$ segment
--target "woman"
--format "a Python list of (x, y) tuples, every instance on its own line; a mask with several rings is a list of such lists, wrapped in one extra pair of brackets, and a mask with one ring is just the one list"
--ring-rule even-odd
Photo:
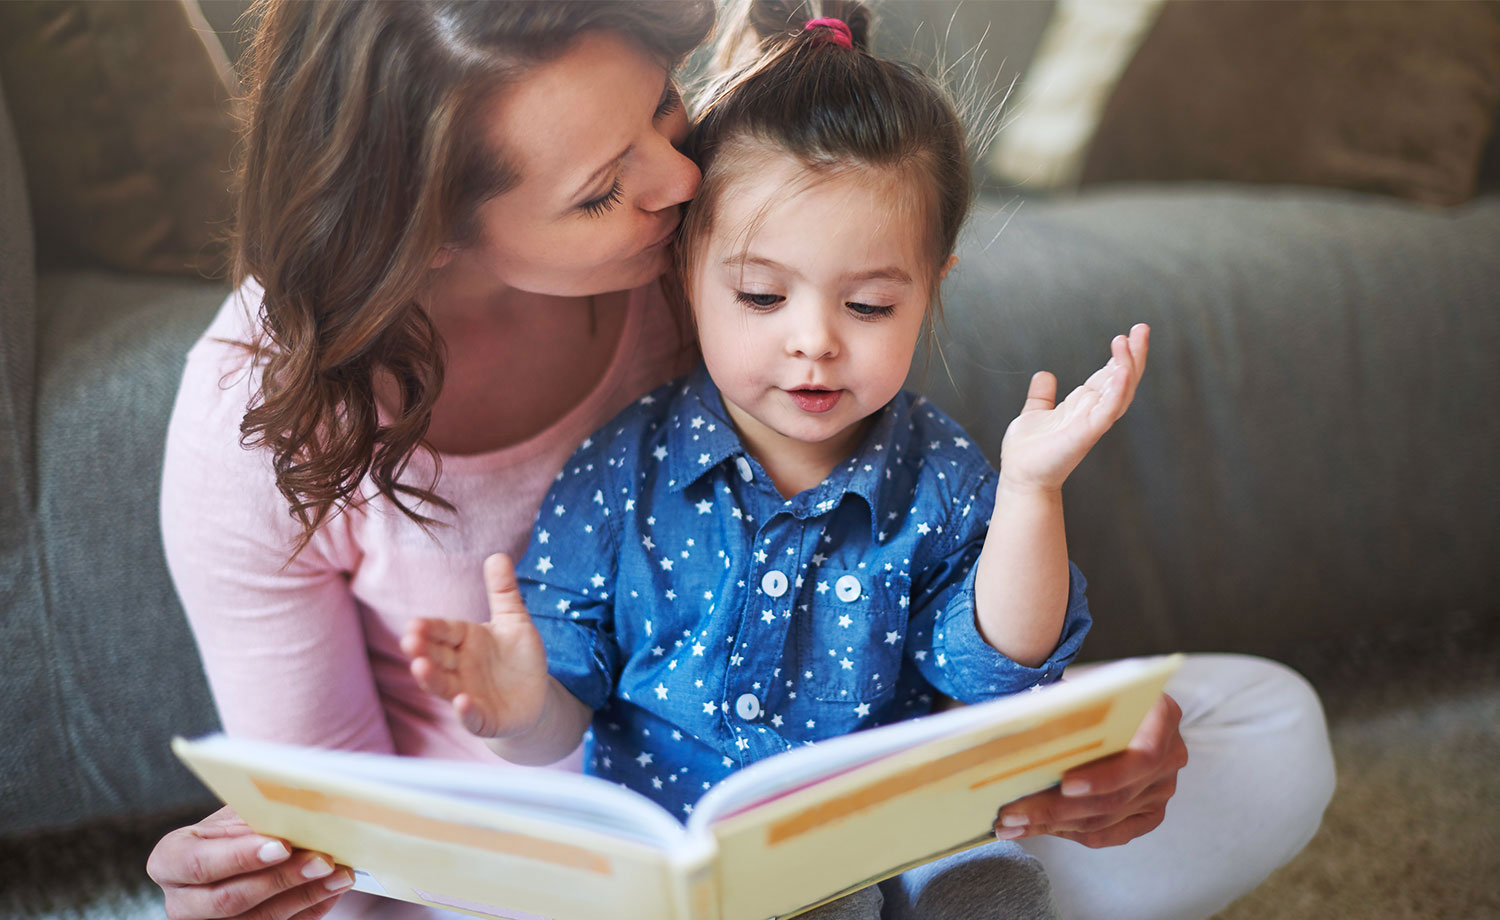
[[(631, 399), (686, 368), (692, 351), (658, 284), (682, 205), (696, 190), (698, 170), (675, 149), (688, 126), (669, 69), (708, 35), (714, 14), (708, 2), (268, 3), (250, 54), (250, 116), (241, 171), (236, 276), (242, 283), (190, 355), (167, 441), (162, 522), (170, 567), (196, 636), (226, 731), (301, 744), (494, 762), (491, 754), (413, 682), (397, 643), (407, 619), (433, 614), (485, 619), (481, 560), (496, 550), (519, 556), (546, 487), (579, 440)], [(1327, 741), (1316, 699), (1295, 676), (1266, 662), (1193, 660), (1123, 754), (1074, 771), (1065, 786), (1006, 806), (996, 828), (1042, 857), (1066, 915), (1204, 916), (1247, 889), (1305, 844), (1327, 800)], [(162, 839), (147, 865), (174, 918), (319, 916), (368, 908), (346, 892), (350, 871), (253, 833), (226, 809)], [(1296, 765), (1304, 781), (1288, 791), (1273, 765)], [(1187, 733), (1195, 762), (1174, 799)], [(1227, 841), (1239, 848), (1233, 867), (1220, 865)]]

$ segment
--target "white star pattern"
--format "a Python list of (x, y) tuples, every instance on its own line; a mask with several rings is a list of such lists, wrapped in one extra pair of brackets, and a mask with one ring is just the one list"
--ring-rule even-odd
[[(955, 686), (969, 690), (975, 666), (940, 652), (945, 640), (931, 627), (905, 634), (913, 598), (940, 625), (964, 571), (933, 581), (934, 551), (980, 537), (995, 476), (977, 447), (931, 406), (913, 413), (908, 395), (893, 400), (896, 424), (835, 469), (831, 481), (784, 501), (766, 476), (744, 477), (736, 458), (755, 463), (730, 427), (717, 428), (699, 400), (717, 396), (694, 381), (663, 398), (643, 399), (562, 472), (543, 506), (557, 522), (570, 511), (577, 523), (561, 532), (566, 549), (558, 552), (547, 529), (535, 528), (523, 589), (539, 623), (574, 619), (568, 630), (611, 628), (624, 665), (612, 692), (626, 707), (604, 710), (593, 728), (594, 760), (607, 776), (687, 814), (700, 790), (767, 754), (850, 732), (870, 722), (878, 695), (884, 720), (926, 709), (921, 690), (902, 680), (883, 681), (906, 660), (945, 668)], [(761, 702), (755, 719), (738, 719), (740, 691), (752, 688)], [(575, 618), (596, 603), (613, 613), (599, 625)], [(982, 691), (1005, 691), (1007, 674), (984, 673)], [(697, 545), (723, 561), (694, 560), (685, 548)], [(721, 530), (716, 512), (738, 523)], [(751, 727), (770, 744), (751, 743)], [(844, 577), (857, 576), (859, 589), (851, 590)], [(773, 576), (774, 598), (764, 587)]]

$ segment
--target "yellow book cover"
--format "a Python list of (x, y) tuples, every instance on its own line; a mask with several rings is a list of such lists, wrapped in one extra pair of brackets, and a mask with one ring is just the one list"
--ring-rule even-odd
[(326, 854), (356, 870), (356, 889), (485, 917), (513, 920), (759, 920), (788, 917), (917, 864), (993, 840), (991, 825), (1000, 804), (1058, 783), (1064, 770), (1123, 749), (1181, 661), (1176, 655), (1115, 661), (1038, 690), (836, 738), (768, 758), (737, 772), (704, 795), (685, 824), (643, 795), (597, 778), (544, 770), (502, 770), (475, 764), (323, 750), (226, 738), (174, 739), (173, 750), (201, 780), (258, 831)]

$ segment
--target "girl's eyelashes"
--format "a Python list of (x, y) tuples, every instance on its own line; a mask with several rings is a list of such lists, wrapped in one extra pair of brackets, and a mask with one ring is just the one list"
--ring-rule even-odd
[[(757, 312), (768, 312), (781, 304), (785, 299), (784, 295), (735, 291), (735, 298), (737, 302)], [(846, 302), (845, 306), (861, 320), (879, 320), (894, 314), (895, 305), (879, 305), (856, 302)]]
[(597, 217), (611, 210), (621, 199), (622, 187), (620, 180), (616, 177), (610, 189), (602, 196), (582, 203), (579, 208), (591, 217)]
[(773, 294), (752, 293), (740, 291), (735, 291), (735, 298), (738, 302), (754, 310), (766, 311), (774, 307), (784, 300), (784, 296)]
[(894, 305), (876, 305), (854, 302), (848, 302), (844, 305), (857, 315), (863, 319), (878, 319), (890, 316), (896, 311)]

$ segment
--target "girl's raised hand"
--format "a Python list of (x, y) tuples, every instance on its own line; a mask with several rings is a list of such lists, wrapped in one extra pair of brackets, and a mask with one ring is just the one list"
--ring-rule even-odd
[(412, 619), (401, 641), (401, 648), (411, 659), (410, 671), (425, 690), (450, 701), (462, 723), (469, 731), (483, 738), (505, 738), (531, 730), (541, 720), (549, 684), (545, 647), (520, 595), (512, 561), (501, 553), (485, 559), (484, 576), (491, 617), (488, 623), (438, 619)]
[(1003, 484), (1055, 492), (1092, 447), (1130, 405), (1144, 370), (1149, 344), (1149, 326), (1137, 323), (1127, 335), (1117, 335), (1111, 342), (1111, 359), (1057, 405), (1057, 380), (1051, 373), (1042, 371), (1033, 376), (1023, 410), (1009, 426), (1002, 444), (1000, 473)]

